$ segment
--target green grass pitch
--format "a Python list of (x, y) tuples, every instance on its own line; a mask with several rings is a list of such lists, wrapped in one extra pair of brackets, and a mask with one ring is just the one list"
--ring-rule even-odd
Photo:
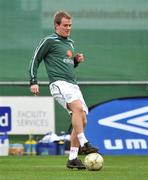
[[(70, 169), (66, 169), (65, 165), (67, 161), (67, 156), (8, 156), (6, 157), (0, 157), (0, 180), (77, 180), (75, 179), (82, 180), (140, 180), (146, 180), (148, 177), (148, 156), (104, 156), (104, 168), (100, 171), (93, 171)], [(81, 156), (81, 159), (84, 160), (84, 156)]]

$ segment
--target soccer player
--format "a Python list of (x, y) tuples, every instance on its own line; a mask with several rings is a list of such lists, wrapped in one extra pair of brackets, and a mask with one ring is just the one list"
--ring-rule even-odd
[(85, 165), (82, 162), (78, 157), (78, 151), (81, 146), (81, 153), (87, 154), (98, 151), (98, 149), (90, 144), (86, 138), (84, 134), (84, 128), (87, 122), (86, 117), (87, 112), (88, 114), (88, 109), (86, 105), (81, 92), (75, 78), (74, 68), (78, 66), (78, 64), (84, 61), (84, 57), (82, 53), (78, 53), (74, 55), (74, 42), (69, 38), (72, 26), (72, 18), (70, 14), (64, 11), (57, 11), (54, 16), (54, 26), (55, 32), (42, 40), (36, 49), (33, 57), (31, 61), (29, 69), (30, 81), (30, 88), (31, 92), (35, 94), (39, 94), (39, 86), (37, 80), (37, 70), (41, 61), (44, 61), (48, 76), (49, 80), (49, 88), (52, 95), (71, 115), (72, 122), (71, 143), (69, 158), (67, 163), (67, 167), (70, 168), (85, 169)]

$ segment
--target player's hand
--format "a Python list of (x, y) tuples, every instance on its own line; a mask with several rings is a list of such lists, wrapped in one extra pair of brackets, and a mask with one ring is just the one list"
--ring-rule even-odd
[(77, 53), (75, 57), (76, 61), (79, 62), (83, 62), (84, 60), (84, 55), (81, 53)]
[(32, 85), (30, 86), (30, 90), (34, 95), (38, 95), (40, 93), (39, 90), (39, 85), (35, 84), (36, 85)]

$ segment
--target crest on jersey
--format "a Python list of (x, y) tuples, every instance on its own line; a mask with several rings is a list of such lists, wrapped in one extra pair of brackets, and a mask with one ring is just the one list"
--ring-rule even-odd
[(70, 50), (68, 50), (67, 53), (68, 58), (70, 58), (71, 59), (73, 55), (72, 51)]

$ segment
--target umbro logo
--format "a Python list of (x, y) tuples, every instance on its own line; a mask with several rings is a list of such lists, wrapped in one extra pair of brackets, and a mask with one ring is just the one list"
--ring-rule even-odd
[(105, 126), (111, 127), (114, 128), (123, 130), (140, 134), (148, 136), (148, 106), (144, 106), (144, 107), (128, 111), (114, 115), (101, 119), (98, 120), (98, 124)]

